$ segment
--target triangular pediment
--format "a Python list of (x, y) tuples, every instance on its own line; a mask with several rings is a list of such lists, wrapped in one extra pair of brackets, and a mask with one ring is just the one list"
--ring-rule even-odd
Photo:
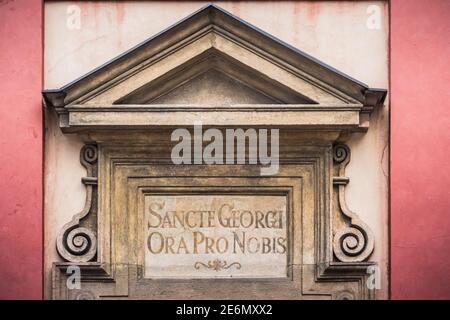
[(382, 103), (386, 94), (385, 90), (374, 90), (260, 30), (214, 5), (208, 5), (176, 24), (81, 78), (57, 90), (45, 90), (44, 97), (47, 105), (56, 108), (60, 114), (71, 110), (96, 109), (127, 111), (157, 105), (161, 108), (185, 105), (200, 107), (251, 105), (263, 107), (276, 105), (280, 107), (289, 105), (325, 107), (337, 110), (342, 107), (357, 108), (368, 113), (377, 105)]
[[(211, 69), (200, 74), (189, 81), (180, 84), (171, 90), (153, 99), (145, 101), (142, 103), (159, 104), (183, 104), (198, 105), (205, 104), (213, 106), (221, 105), (248, 104), (271, 104), (281, 102), (240, 82), (219, 71)], [(137, 103), (133, 96), (123, 102), (133, 104)]]
[[(118, 99), (110, 98), (109, 102), (116, 104), (160, 104), (221, 105), (254, 104), (316, 104), (317, 102), (284, 85), (280, 82), (275, 81), (268, 76), (232, 58), (216, 49), (210, 49), (205, 52), (174, 68), (153, 80), (144, 82), (145, 84), (132, 91), (125, 94)], [(97, 97), (87, 101), (87, 103), (97, 103), (101, 97)], [(108, 93), (101, 95), (106, 97)]]

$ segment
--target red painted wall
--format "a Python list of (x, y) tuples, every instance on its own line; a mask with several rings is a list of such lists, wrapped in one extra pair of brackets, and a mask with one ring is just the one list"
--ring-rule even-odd
[(391, 295), (393, 299), (450, 299), (450, 102), (450, 1), (446, 0), (392, 0), (391, 5), (391, 178)]
[(0, 160), (0, 299), (42, 299), (42, 293), (42, 185), (42, 156), (43, 152), (42, 133), (42, 102), (40, 92), (42, 88), (42, 4), (40, 0), (21, 0), (17, 1), (3, 0), (0, 4)]

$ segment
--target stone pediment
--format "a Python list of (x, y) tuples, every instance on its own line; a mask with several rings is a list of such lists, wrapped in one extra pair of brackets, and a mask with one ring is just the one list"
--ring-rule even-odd
[[(183, 82), (174, 88), (157, 96), (153, 95), (154, 91), (148, 90), (143, 91), (151, 95), (142, 97), (131, 94), (129, 97), (126, 97), (121, 101), (134, 103), (135, 99), (140, 100), (147, 104), (172, 104), (207, 105), (218, 107), (225, 105), (244, 104), (272, 104), (280, 102), (275, 97), (250, 87), (220, 71), (214, 70), (209, 70), (198, 75), (185, 83)], [(210, 95), (213, 90), (214, 95)]]
[(65, 131), (87, 131), (108, 127), (119, 127), (135, 129), (158, 126), (183, 126), (198, 122), (208, 125), (228, 126), (271, 125), (315, 129), (366, 130), (371, 111), (382, 104), (387, 91), (370, 88), (213, 5), (208, 5), (174, 25), (84, 76), (57, 90), (45, 90), (43, 94), (47, 106), (55, 109), (58, 114), (61, 128)]

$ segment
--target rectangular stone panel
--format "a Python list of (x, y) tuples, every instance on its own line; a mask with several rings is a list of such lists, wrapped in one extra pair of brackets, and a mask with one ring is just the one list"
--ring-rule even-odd
[(146, 194), (144, 202), (144, 241), (145, 259), (144, 278), (184, 278), (188, 279), (203, 278), (280, 278), (287, 277), (288, 254), (287, 197), (283, 195), (238, 195), (222, 194), (200, 195), (152, 195)]

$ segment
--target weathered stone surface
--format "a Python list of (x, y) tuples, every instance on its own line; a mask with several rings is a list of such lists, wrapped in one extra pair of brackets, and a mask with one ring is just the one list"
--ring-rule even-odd
[(145, 265), (145, 278), (244, 278), (287, 277), (287, 259), (288, 245), (287, 241), (286, 196), (268, 196), (202, 195), (156, 196), (150, 195), (145, 197), (145, 225), (146, 232)]

